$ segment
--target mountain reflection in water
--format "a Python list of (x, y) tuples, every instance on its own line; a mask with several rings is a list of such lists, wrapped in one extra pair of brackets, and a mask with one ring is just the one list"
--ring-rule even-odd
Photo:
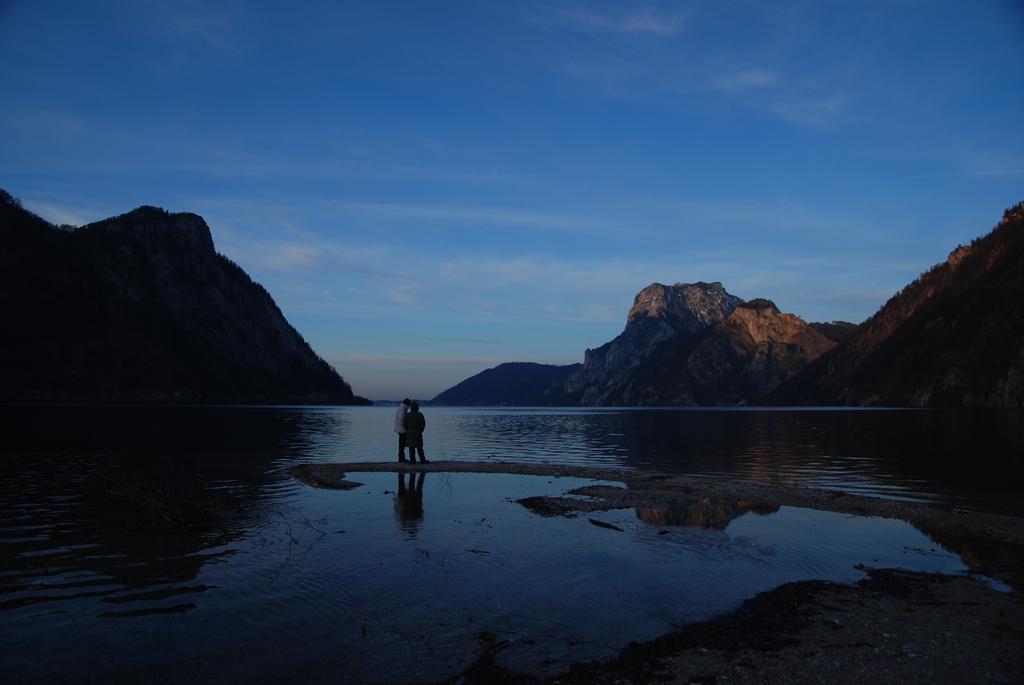
[(724, 531), (731, 521), (745, 513), (750, 512), (761, 515), (769, 515), (778, 511), (779, 507), (760, 503), (755, 503), (744, 500), (727, 500), (708, 497), (696, 497), (693, 501), (655, 507), (634, 508), (636, 518), (650, 525), (665, 526), (697, 526)]

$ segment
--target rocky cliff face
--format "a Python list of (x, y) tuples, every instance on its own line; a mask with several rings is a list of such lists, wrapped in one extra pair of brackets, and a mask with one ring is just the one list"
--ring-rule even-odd
[(584, 364), (571, 367), (547, 367), (525, 364), (504, 364), (473, 377), (439, 395), (434, 402), (468, 404), (543, 404), (632, 406), (699, 405), (731, 405), (755, 403), (836, 344), (835, 338), (847, 335), (853, 324), (808, 324), (792, 314), (782, 313), (770, 300), (758, 299), (746, 302), (728, 293), (719, 282), (668, 285), (651, 284), (636, 296), (623, 333), (601, 347), (586, 351)]
[(627, 317), (627, 323), (623, 332), (613, 340), (596, 349), (586, 351), (583, 367), (571, 375), (564, 385), (565, 401), (587, 405), (599, 405), (616, 403), (635, 371), (663, 344), (681, 345), (691, 336), (721, 321), (735, 309), (742, 300), (726, 292), (721, 282), (692, 284), (678, 283), (672, 286), (655, 283), (643, 289), (636, 297)]
[(55, 228), (21, 208), (8, 194), (0, 194), (0, 224), (5, 247), (0, 256), (0, 307), (6, 314), (10, 333), (0, 341), (0, 398), (8, 400), (299, 402), (364, 403), (326, 362), (318, 357), (284, 317), (268, 293), (233, 262), (216, 253), (209, 229), (201, 217), (191, 214), (173, 214), (149, 206), (80, 228)]
[(837, 344), (795, 315), (780, 312), (773, 302), (763, 298), (741, 303), (721, 322), (694, 336), (681, 345), (664, 344), (638, 368), (615, 396), (609, 398), (612, 404), (635, 405), (733, 405), (755, 402), (801, 370), (806, 365)]
[[(728, 403), (739, 403), (746, 399), (761, 397), (798, 372), (809, 363), (834, 347), (836, 343), (815, 327), (790, 313), (782, 313), (770, 300), (758, 299), (741, 305), (704, 340), (696, 347), (688, 365), (695, 379), (705, 387), (717, 389), (719, 400)], [(731, 353), (736, 362), (731, 368), (718, 369), (704, 365), (702, 359), (713, 359)], [(715, 350), (727, 351), (720, 355)]]
[(811, 322), (810, 326), (831, 340), (838, 343), (846, 339), (858, 328), (857, 324), (838, 320), (829, 322)]
[(779, 403), (917, 406), (1024, 406), (1024, 265), (1024, 206), (1018, 205), (1006, 211), (1000, 223), (988, 234), (953, 251), (946, 259), (900, 291), (838, 347), (807, 368), (773, 395), (771, 401)]

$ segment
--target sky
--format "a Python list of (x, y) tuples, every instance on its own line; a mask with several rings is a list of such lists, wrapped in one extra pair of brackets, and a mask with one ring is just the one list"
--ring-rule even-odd
[(50, 222), (81, 225), (147, 204), (204, 216), (218, 248), (268, 289), (288, 319), (360, 394), (372, 399), (429, 398), (472, 374), (506, 361), (572, 363), (621, 332), (634, 295), (651, 282), (717, 281), (742, 298), (765, 297), (809, 321), (866, 319), (899, 289), (961, 244), (990, 230), (1006, 208), (1024, 199), (1024, 7), (1019, 0), (886, 1), (498, 2), (66, 2), (0, 0), (0, 186)]

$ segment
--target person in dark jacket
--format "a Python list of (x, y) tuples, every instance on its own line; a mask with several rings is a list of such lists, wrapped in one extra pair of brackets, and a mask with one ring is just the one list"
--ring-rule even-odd
[(419, 462), (424, 464), (429, 463), (425, 456), (423, 446), (423, 433), (426, 423), (424, 415), (419, 410), (419, 404), (416, 402), (411, 402), (410, 409), (404, 420), (405, 433), (406, 439), (405, 441), (409, 451), (409, 461), (415, 463), (417, 451), (419, 456)]

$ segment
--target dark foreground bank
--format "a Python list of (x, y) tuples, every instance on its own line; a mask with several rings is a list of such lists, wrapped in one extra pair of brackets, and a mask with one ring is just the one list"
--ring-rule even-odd
[(480, 660), (469, 670), (450, 679), (448, 683), (851, 683), (879, 682), (922, 683), (955, 682), (1018, 683), (1024, 675), (1022, 605), (1017, 593), (996, 592), (976, 579), (873, 569), (868, 579), (852, 586), (812, 581), (787, 584), (753, 598), (736, 611), (711, 621), (688, 624), (658, 639), (630, 645), (613, 661), (578, 664), (567, 672), (545, 681), (502, 669), (494, 663), (494, 650), (484, 646)]

